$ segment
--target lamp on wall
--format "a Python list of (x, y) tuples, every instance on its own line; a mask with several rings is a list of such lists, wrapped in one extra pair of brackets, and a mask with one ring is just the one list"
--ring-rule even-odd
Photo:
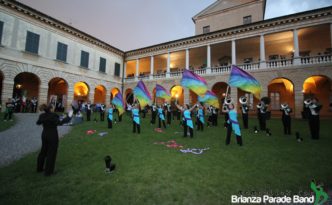
[(18, 89), (22, 88), (22, 84), (16, 84), (16, 88)]

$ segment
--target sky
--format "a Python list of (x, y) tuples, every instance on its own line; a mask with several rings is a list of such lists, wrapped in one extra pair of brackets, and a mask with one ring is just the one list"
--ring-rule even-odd
[[(136, 49), (187, 37), (195, 35), (195, 29), (192, 17), (214, 2), (216, 0), (93, 0), (18, 0), (18, 1), (72, 26), (101, 40), (111, 45), (124, 51)], [(332, 0), (267, 0), (265, 19), (276, 17), (332, 5)]]

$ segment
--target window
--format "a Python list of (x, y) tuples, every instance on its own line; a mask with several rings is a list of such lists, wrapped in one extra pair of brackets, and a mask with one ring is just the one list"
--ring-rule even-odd
[(27, 31), (26, 42), (25, 51), (36, 54), (38, 54), (39, 44), (39, 40), (40, 36), (39, 35), (29, 31)]
[(211, 32), (210, 31), (210, 26), (207, 26), (203, 27), (203, 34)]
[(81, 51), (81, 59), (80, 66), (86, 68), (88, 68), (89, 62), (89, 53), (85, 51)]
[(100, 58), (99, 71), (105, 73), (106, 69), (106, 59), (101, 57)]
[(3, 28), (4, 22), (0, 21), (0, 45), (2, 45), (2, 40)]
[(272, 92), (270, 93), (271, 103), (271, 110), (279, 110), (280, 108), (280, 94), (276, 92)]
[(120, 64), (119, 63), (115, 63), (115, 66), (114, 75), (120, 77)]
[(57, 54), (56, 59), (61, 61), (66, 62), (67, 54), (67, 47), (68, 47), (67, 45), (60, 42), (58, 42), (57, 49)]
[(243, 17), (243, 24), (250, 24), (252, 21), (252, 17), (250, 16), (252, 15)]

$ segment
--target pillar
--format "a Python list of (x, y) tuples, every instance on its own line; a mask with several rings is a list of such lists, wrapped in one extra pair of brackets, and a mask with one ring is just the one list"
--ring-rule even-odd
[(209, 74), (211, 73), (211, 46), (209, 45), (207, 45), (207, 64), (206, 73)]
[(170, 51), (168, 51), (167, 62), (167, 68), (166, 77), (169, 78), (170, 76)]
[(150, 63), (150, 74), (149, 78), (152, 79), (153, 79), (154, 71), (154, 56), (151, 56)]
[(299, 65), (300, 63), (299, 49), (298, 34), (297, 30), (295, 28), (293, 31), (293, 35), (294, 51), (294, 65)]
[(47, 100), (48, 94), (48, 87), (47, 83), (45, 86), (45, 84), (41, 84), (39, 87), (38, 100), (38, 105), (45, 104), (49, 103), (47, 102), (48, 98)]
[(110, 105), (111, 103), (111, 93), (106, 91), (106, 101), (105, 102), (106, 106)]
[(230, 96), (232, 99), (235, 107), (237, 111), (238, 109), (237, 107), (238, 103), (238, 89), (237, 87), (228, 88), (230, 89)]
[(189, 89), (185, 88), (183, 88), (184, 90), (183, 95), (184, 93), (184, 104), (189, 104), (190, 100), (190, 94)]
[(232, 40), (232, 45), (231, 43), (232, 47), (231, 50), (232, 48), (232, 64), (235, 65), (236, 65), (236, 44), (235, 40)]
[(302, 118), (303, 104), (304, 100), (304, 96), (302, 91), (303, 87), (302, 88), (302, 83), (298, 82), (300, 83), (294, 83), (294, 93), (295, 103), (293, 111), (294, 109), (295, 118)]
[(189, 69), (189, 65), (190, 67), (189, 62), (189, 50), (187, 47), (186, 52), (186, 58), (185, 69)]
[(262, 69), (266, 68), (266, 64), (265, 53), (265, 42), (263, 33), (260, 37), (260, 68), (264, 68)]
[[(13, 97), (13, 93), (14, 79), (13, 79), (10, 81), (5, 80), (5, 77), (3, 80), (2, 94), (1, 98), (2, 97), (1, 101), (2, 105), (2, 111), (3, 113), (6, 109), (5, 104), (7, 102), (8, 98), (12, 98)], [(1, 118), (0, 120), (2, 120)]]
[(124, 62), (124, 73), (122, 74), (124, 79), (125, 78), (127, 77), (127, 71), (126, 70), (127, 66), (127, 62)]
[(139, 72), (139, 59), (136, 59), (136, 71), (135, 80), (138, 80)]
[(67, 99), (67, 106), (66, 104), (67, 111), (72, 109), (71, 105), (74, 99), (74, 93), (73, 86), (69, 86), (68, 88)]

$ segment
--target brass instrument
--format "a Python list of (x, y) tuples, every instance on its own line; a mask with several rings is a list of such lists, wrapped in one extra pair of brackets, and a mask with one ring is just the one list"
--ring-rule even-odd
[(246, 98), (248, 97), (242, 96), (239, 98), (239, 102), (242, 104), (247, 104), (248, 99)]

